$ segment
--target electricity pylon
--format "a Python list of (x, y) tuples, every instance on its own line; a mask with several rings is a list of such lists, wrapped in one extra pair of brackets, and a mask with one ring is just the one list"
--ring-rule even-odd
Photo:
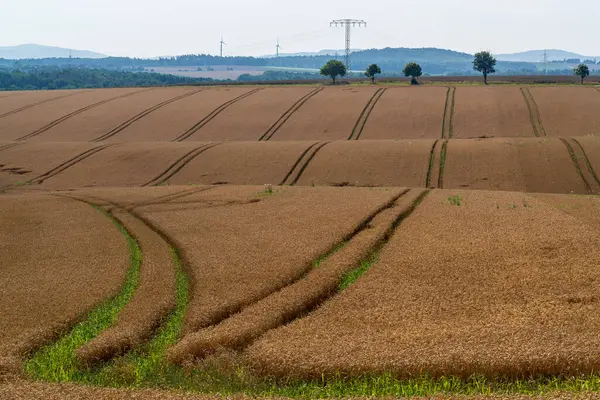
[(334, 20), (330, 22), (330, 27), (336, 27), (340, 26), (345, 27), (345, 63), (348, 73), (350, 72), (351, 64), (351, 55), (350, 57), (351, 49), (351, 29), (356, 26), (360, 27), (364, 25), (366, 28), (367, 24), (364, 20), (346, 19), (339, 20)]

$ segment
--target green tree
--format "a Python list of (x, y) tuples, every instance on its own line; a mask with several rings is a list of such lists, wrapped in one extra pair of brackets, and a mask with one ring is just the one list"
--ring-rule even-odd
[(478, 71), (482, 73), (484, 77), (484, 81), (486, 85), (488, 84), (487, 79), (488, 74), (492, 74), (496, 72), (494, 67), (496, 66), (497, 61), (490, 52), (486, 51), (475, 53), (473, 64), (474, 70)]
[(579, 64), (573, 71), (574, 75), (579, 76), (581, 79), (581, 84), (584, 84), (584, 79), (590, 75), (589, 67), (587, 65), (583, 64)]
[(365, 77), (366, 76), (371, 79), (372, 83), (375, 83), (375, 75), (380, 74), (381, 74), (381, 68), (376, 64), (370, 64), (365, 73)]
[(412, 62), (406, 64), (404, 70), (403, 68), (403, 73), (406, 77), (411, 76), (411, 84), (415, 85), (419, 84), (416, 78), (422, 76), (422, 70), (420, 65), (416, 63)]
[(346, 75), (347, 71), (345, 64), (340, 61), (336, 60), (329, 60), (320, 70), (320, 74), (324, 76), (328, 76), (332, 78), (334, 85), (338, 76), (342, 77)]

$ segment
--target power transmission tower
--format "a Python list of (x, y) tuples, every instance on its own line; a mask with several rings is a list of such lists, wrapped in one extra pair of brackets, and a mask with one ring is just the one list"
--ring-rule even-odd
[(223, 37), (221, 34), (220, 47), (220, 55), (221, 59), (223, 56), (223, 46), (226, 45), (224, 46), (228, 45), (224, 42)]
[(351, 49), (351, 31), (353, 27), (360, 27), (364, 25), (366, 28), (367, 24), (364, 20), (346, 19), (339, 20), (334, 20), (330, 23), (330, 27), (336, 27), (340, 26), (345, 28), (345, 63), (348, 73), (350, 72), (351, 64), (351, 55), (350, 57)]
[(547, 50), (544, 50), (543, 56), (544, 70), (544, 74), (546, 75), (548, 71), (548, 57)]

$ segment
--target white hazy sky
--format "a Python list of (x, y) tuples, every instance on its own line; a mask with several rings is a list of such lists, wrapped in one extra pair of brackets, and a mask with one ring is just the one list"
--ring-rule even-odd
[(481, 50), (503, 53), (545, 48), (558, 48), (592, 56), (600, 56), (600, 0), (581, 0), (574, 2), (559, 0), (427, 0), (420, 2), (400, 0), (359, 1), (349, 0), (336, 2), (309, 0), (289, 2), (281, 0), (168, 0), (0, 0), (0, 46), (34, 43), (101, 52), (109, 55), (146, 57), (195, 53), (217, 54), (221, 31), (228, 45), (225, 49), (225, 55), (260, 55), (273, 53), (278, 36), (285, 53), (344, 47), (344, 30), (329, 28), (329, 20), (344, 18), (365, 19), (369, 27), (354, 30), (352, 48), (406, 47), (439, 47), (472, 53)]

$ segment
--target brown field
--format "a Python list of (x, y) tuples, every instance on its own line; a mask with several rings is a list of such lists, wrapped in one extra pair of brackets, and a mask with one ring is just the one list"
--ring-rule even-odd
[(246, 305), (258, 300), (301, 277), (318, 257), (331, 249), (356, 229), (367, 216), (391, 198), (393, 192), (381, 189), (358, 189), (351, 194), (335, 188), (280, 188), (271, 196), (261, 195), (262, 187), (222, 187), (198, 193), (168, 203), (138, 207), (136, 212), (160, 228), (179, 245), (191, 271), (194, 291), (186, 314), (185, 331), (190, 332), (219, 321)]
[(443, 181), (445, 188), (460, 189), (496, 190), (549, 193), (567, 193), (586, 194), (587, 190), (564, 144), (556, 138), (529, 138), (527, 139), (513, 139), (459, 140), (451, 140), (448, 145)]
[(324, 147), (315, 157), (305, 170), (297, 185), (338, 186), (384, 186), (425, 187), (431, 149), (434, 140), (419, 140), (381, 141), (343, 141), (333, 142)]
[(360, 139), (397, 139), (440, 138), (441, 134), (447, 89), (443, 87), (410, 87), (408, 88), (389, 88), (382, 96), (375, 106), (368, 118)]
[(124, 237), (107, 217), (88, 205), (75, 201), (53, 196), (29, 194), (25, 195), (3, 195), (0, 210), (0, 268), (2, 272), (0, 296), (0, 357), (19, 357), (22, 353), (53, 339), (67, 327), (98, 303), (117, 292), (129, 265), (129, 254)]
[(545, 132), (549, 136), (573, 137), (572, 136), (600, 135), (600, 114), (598, 111), (600, 108), (600, 92), (591, 88), (571, 87), (560, 88), (552, 87), (532, 87), (530, 90), (537, 104)]
[(141, 113), (161, 103), (182, 95), (194, 89), (189, 87), (177, 87), (173, 88), (154, 88), (132, 96), (115, 100), (77, 115), (30, 139), (32, 141), (92, 141), (116, 129), (122, 124), (127, 122)]
[(525, 137), (534, 136), (527, 104), (519, 88), (511, 85), (511, 87), (458, 87), (456, 91), (452, 134), (452, 138), (504, 137)]
[[(142, 141), (170, 141), (174, 140), (208, 116), (220, 106), (251, 90), (250, 88), (238, 88), (220, 87), (218, 88), (207, 88), (193, 95), (164, 106), (145, 117), (137, 121), (110, 139), (116, 141), (135, 142)], [(191, 139), (196, 140), (195, 136)]]
[(168, 180), (169, 184), (213, 184), (260, 185), (269, 184), (276, 185), (282, 182), (302, 153), (315, 142), (233, 142), (231, 143), (224, 143), (208, 150), (191, 161), (174, 176)]
[(29, 135), (40, 134), (46, 129), (50, 128), (55, 124), (57, 125), (64, 120), (76, 115), (84, 110), (98, 106), (118, 97), (142, 91), (147, 89), (109, 89), (89, 90), (76, 95), (62, 98), (33, 107), (0, 119), (0, 139), (5, 140), (16, 140)]
[(267, 88), (237, 102), (216, 117), (191, 137), (194, 140), (203, 140), (208, 141), (213, 140), (226, 141), (224, 140), (241, 141), (259, 140), (279, 118), (301, 98), (310, 92), (314, 88), (308, 87), (286, 88)]
[(57, 175), (44, 180), (43, 188), (59, 188), (92, 187), (96, 186), (109, 187), (143, 186), (162, 173), (179, 158), (198, 146), (198, 144), (186, 143), (171, 143), (167, 144), (153, 143), (124, 143), (112, 145), (101, 151), (79, 162), (72, 167)]
[(21, 143), (16, 146), (2, 150), (0, 154), (0, 188), (6, 185), (11, 185), (17, 183), (25, 183), (47, 172), (81, 154), (97, 146), (96, 144), (84, 143)]
[[(426, 371), (434, 376), (447, 375), (469, 376), (473, 373), (495, 375), (577, 374), (598, 369), (599, 321), (594, 315), (598, 308), (597, 298), (600, 255), (600, 240), (597, 230), (557, 208), (522, 194), (514, 193), (445, 190), (433, 192), (400, 227), (382, 251), (378, 263), (353, 285), (311, 315), (268, 333), (247, 351), (250, 362), (266, 374), (321, 377), (342, 371), (353, 375), (368, 372), (390, 371), (400, 376), (415, 376)], [(451, 205), (448, 196), (460, 196), (461, 205)]]
[(29, 91), (19, 92), (13, 96), (7, 96), (0, 99), (0, 118), (3, 118), (11, 113), (39, 106), (39, 105), (59, 99), (82, 93), (85, 91), (67, 90), (61, 90), (59, 91)]
[(343, 140), (348, 138), (352, 133), (355, 125), (362, 111), (376, 91), (376, 88), (360, 88), (346, 87), (344, 88), (327, 88), (310, 99), (292, 115), (289, 119), (273, 136), (270, 140)]

